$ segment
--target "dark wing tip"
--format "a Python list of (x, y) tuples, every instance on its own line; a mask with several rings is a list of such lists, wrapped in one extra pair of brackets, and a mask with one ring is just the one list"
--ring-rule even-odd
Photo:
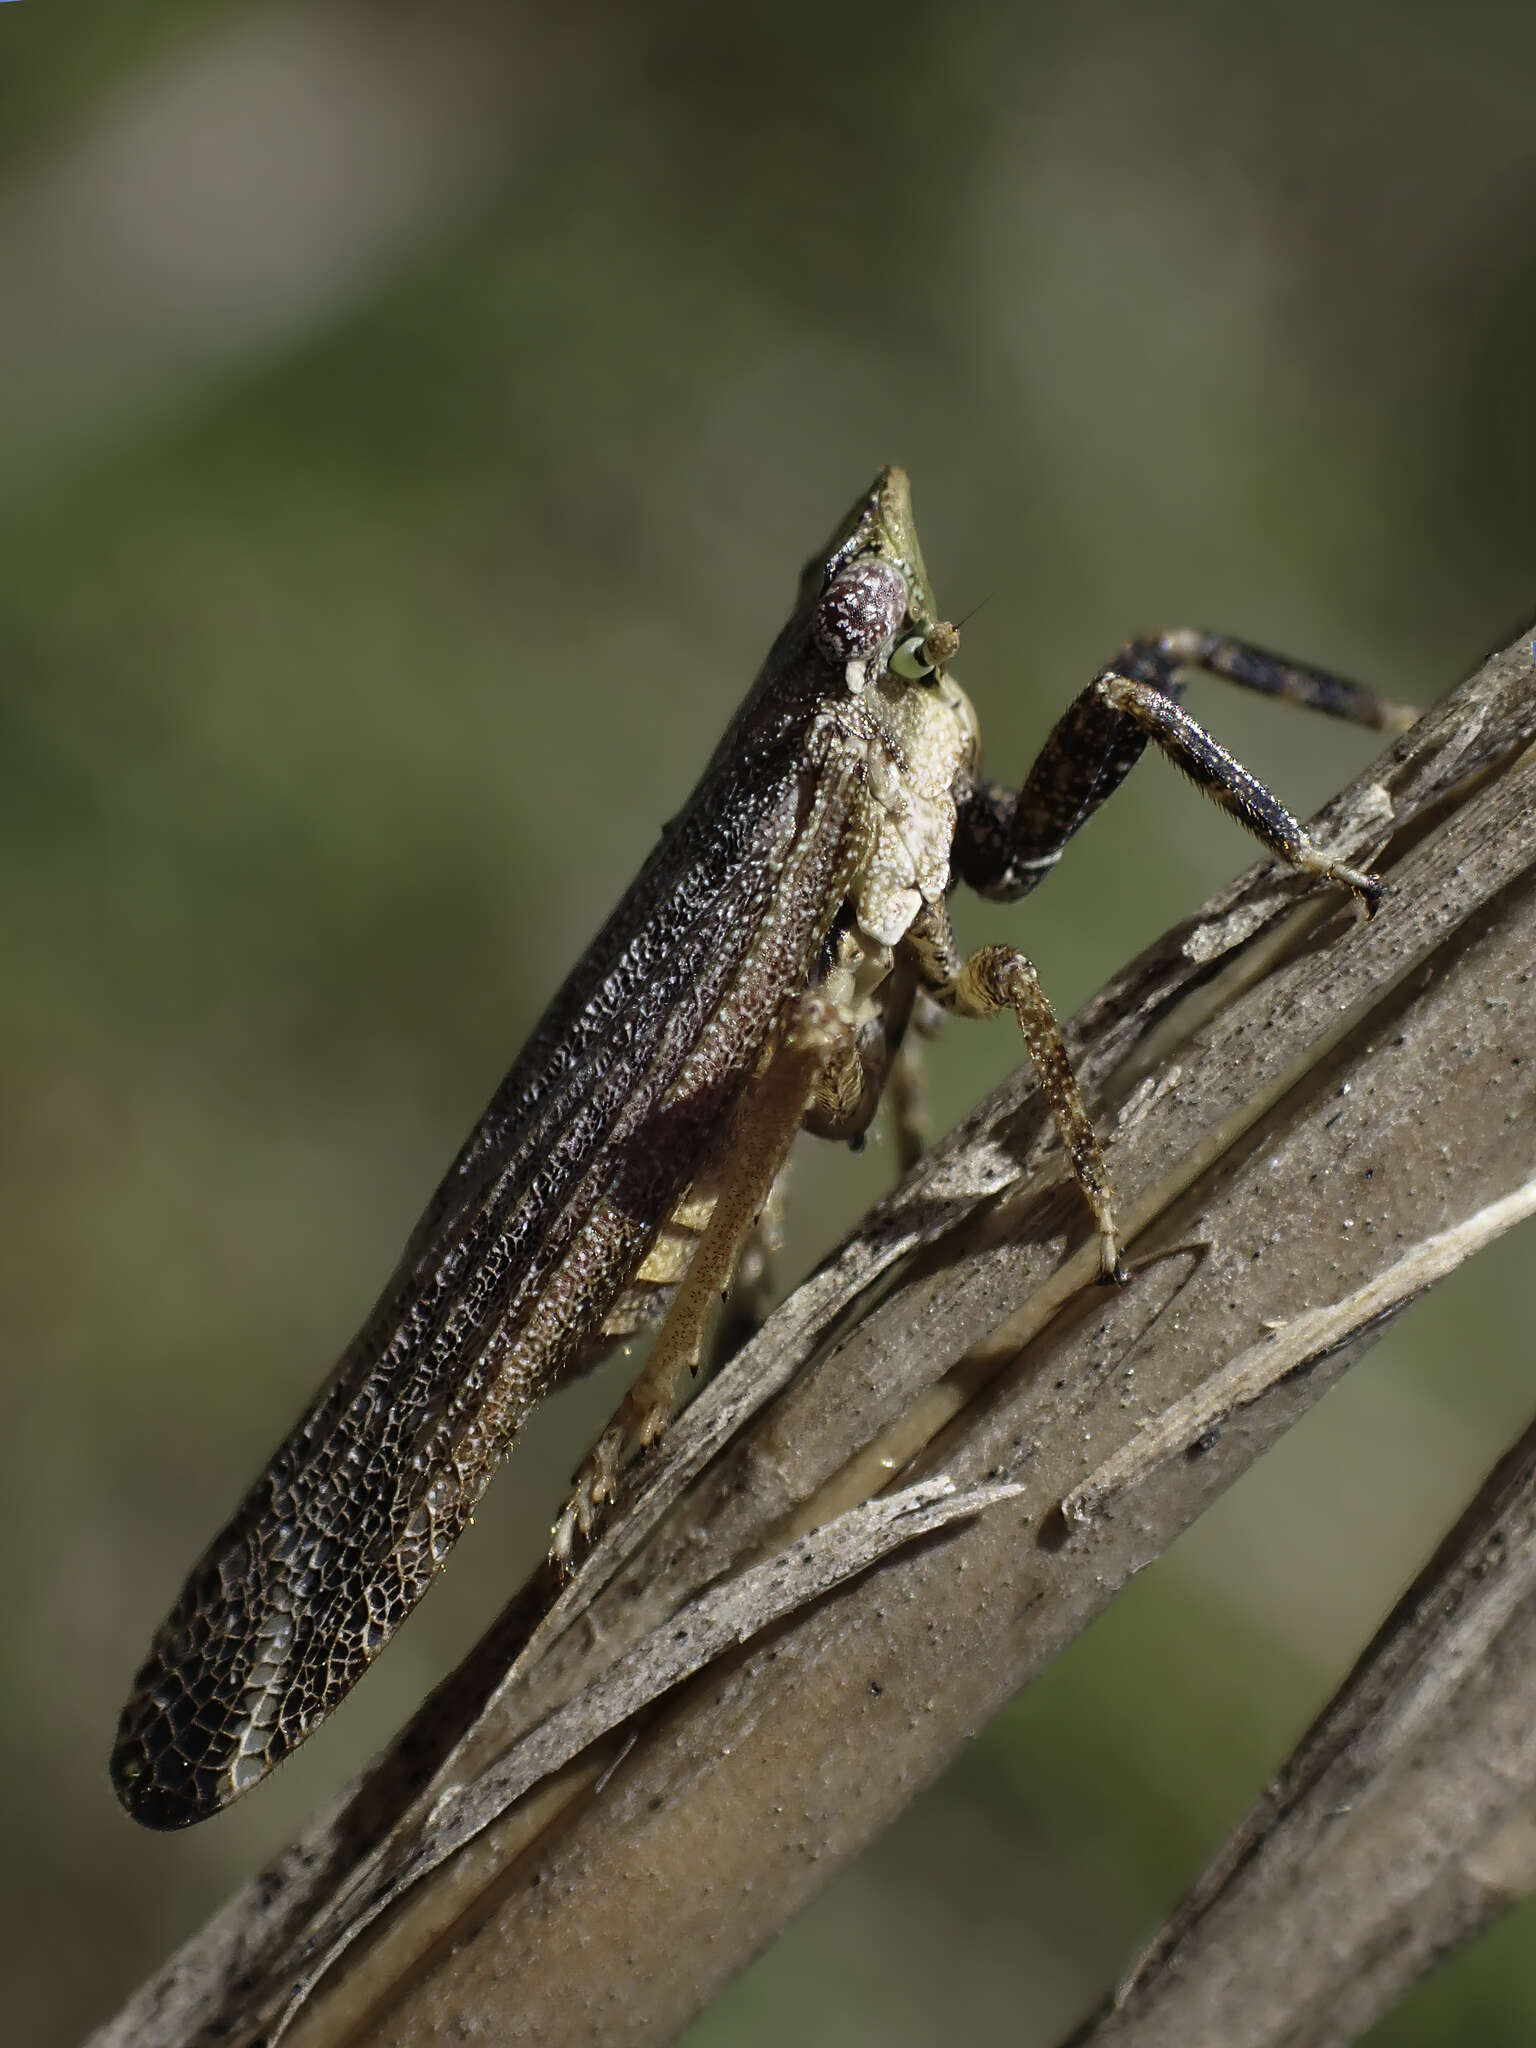
[(119, 1740), (110, 1760), (110, 1775), (120, 1803), (133, 1821), (156, 1831), (174, 1831), (209, 1817), (226, 1803), (219, 1786), (186, 1759), (171, 1751), (152, 1759), (140, 1743)]
[(206, 1755), (199, 1759), (188, 1746), (176, 1740), (164, 1723), (156, 1727), (130, 1726), (131, 1710), (125, 1715), (109, 1763), (110, 1776), (119, 1801), (130, 1817), (143, 1826), (160, 1831), (176, 1830), (212, 1816), (235, 1796), (227, 1768)]
[(130, 1818), (155, 1830), (175, 1830), (213, 1816), (268, 1773), (291, 1746), (271, 1727), (258, 1747), (238, 1738), (239, 1725), (223, 1707), (205, 1669), (200, 1685), (195, 1674), (178, 1671), (152, 1658), (140, 1673), (121, 1718), (108, 1767), (115, 1793)]

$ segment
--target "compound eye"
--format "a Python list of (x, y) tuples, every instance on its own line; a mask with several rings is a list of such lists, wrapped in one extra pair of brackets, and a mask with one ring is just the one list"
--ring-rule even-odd
[(858, 563), (841, 572), (819, 598), (812, 624), (813, 639), (820, 652), (836, 666), (867, 661), (889, 644), (905, 619), (909, 602), (908, 586), (899, 571), (889, 563), (875, 557)]

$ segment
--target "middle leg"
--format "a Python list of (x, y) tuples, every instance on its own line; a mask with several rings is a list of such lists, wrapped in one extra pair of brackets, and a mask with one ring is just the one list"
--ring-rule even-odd
[(1100, 1277), (1105, 1283), (1126, 1284), (1129, 1276), (1120, 1258), (1113, 1189), (1100, 1140), (1088, 1112), (1054, 1012), (1033, 965), (1023, 953), (1003, 945), (985, 946), (966, 958), (959, 954), (943, 902), (925, 906), (905, 937), (934, 1001), (953, 1014), (981, 1018), (1008, 1008), (1016, 1017), (1043, 1093), (1077, 1181), (1092, 1212), (1099, 1232)]

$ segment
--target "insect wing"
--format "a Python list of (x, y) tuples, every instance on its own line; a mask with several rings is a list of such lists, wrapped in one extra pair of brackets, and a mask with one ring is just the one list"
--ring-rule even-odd
[(113, 1783), (130, 1814), (150, 1827), (177, 1827), (213, 1813), (261, 1778), (336, 1706), (428, 1586), (525, 1416), (601, 1320), (729, 1120), (786, 999), (803, 987), (835, 911), (859, 825), (856, 777), (810, 772), (803, 730), (770, 732), (745, 769), (727, 748), (552, 1005), (436, 1193), (379, 1303), (329, 1381), (195, 1569), (135, 1681), (112, 1756)]

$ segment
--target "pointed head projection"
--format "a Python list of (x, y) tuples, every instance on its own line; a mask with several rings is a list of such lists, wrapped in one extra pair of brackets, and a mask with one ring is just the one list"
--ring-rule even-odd
[(802, 582), (802, 598), (814, 603), (810, 630), (818, 651), (846, 672), (850, 687), (857, 689), (888, 671), (911, 681), (925, 680), (939, 672), (959, 648), (956, 628), (938, 619), (913, 520), (909, 482), (903, 470), (893, 467), (884, 470), (839, 526), (826, 551), (808, 563)]

